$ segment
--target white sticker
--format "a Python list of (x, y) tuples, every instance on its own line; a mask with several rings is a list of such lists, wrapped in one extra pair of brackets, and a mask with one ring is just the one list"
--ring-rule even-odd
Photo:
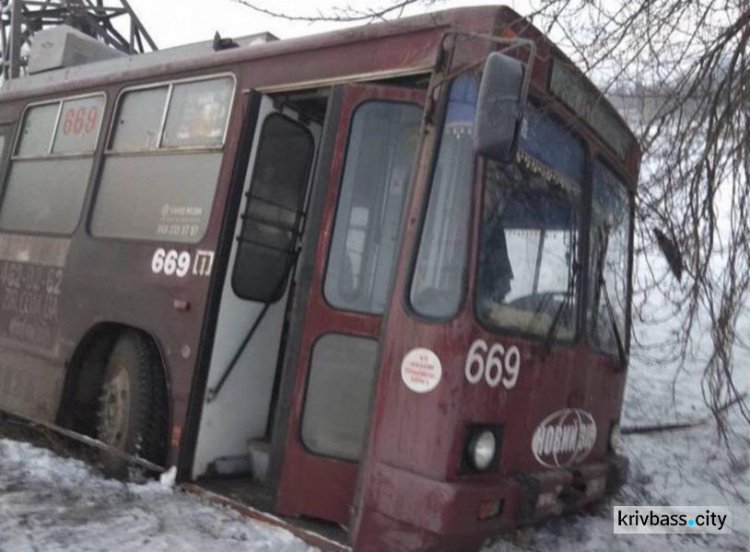
[(537, 461), (547, 468), (566, 467), (582, 462), (592, 451), (596, 442), (597, 432), (596, 424), (591, 414), (581, 409), (567, 408), (555, 412), (544, 419), (535, 430), (532, 440), (532, 451)]
[(442, 369), (440, 361), (436, 354), (431, 350), (424, 348), (416, 348), (408, 352), (402, 361), (401, 370), (402, 379), (408, 388), (417, 393), (426, 393), (431, 391), (436, 388), (440, 381), (442, 376)]

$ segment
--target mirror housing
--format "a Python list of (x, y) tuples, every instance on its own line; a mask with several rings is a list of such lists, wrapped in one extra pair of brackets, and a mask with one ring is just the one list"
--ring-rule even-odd
[(524, 63), (507, 55), (494, 51), (487, 57), (480, 85), (474, 124), (474, 148), (476, 153), (486, 158), (502, 162), (512, 162), (516, 152), (526, 99), (530, 74), (528, 76)]

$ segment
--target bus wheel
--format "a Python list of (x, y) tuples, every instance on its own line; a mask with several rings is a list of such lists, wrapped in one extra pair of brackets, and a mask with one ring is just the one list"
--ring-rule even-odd
[[(158, 354), (152, 343), (133, 332), (126, 332), (118, 339), (107, 362), (100, 394), (97, 415), (97, 436), (99, 440), (128, 454), (135, 455), (161, 465), (165, 462), (166, 449), (167, 415), (165, 384)], [(130, 474), (126, 461), (105, 453), (102, 458), (105, 470), (110, 475), (124, 477)]]

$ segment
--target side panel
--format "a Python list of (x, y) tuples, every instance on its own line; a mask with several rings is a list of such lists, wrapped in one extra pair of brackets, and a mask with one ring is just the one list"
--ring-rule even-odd
[[(0, 404), (5, 410), (26, 417), (45, 420), (54, 420), (64, 380), (64, 371), (57, 360), (61, 353), (60, 298), (64, 272), (71, 245), (70, 237), (33, 236), (3, 233), (0, 237)], [(0, 129), (0, 177), (6, 175), (14, 139), (12, 125), (2, 125)]]
[(0, 240), (0, 348), (2, 355), (0, 362), (0, 404), (10, 412), (23, 416), (43, 420), (54, 420), (65, 373), (57, 360), (61, 353), (61, 335), (60, 318), (62, 314), (60, 296), (62, 289), (64, 272), (70, 247), (70, 239), (36, 236), (1, 234)]
[[(208, 289), (217, 267), (216, 245), (229, 195), (232, 172), (245, 106), (236, 101), (231, 108), (224, 146), (215, 150), (221, 157), (221, 165), (214, 164), (215, 192), (203, 212), (208, 220), (203, 238), (194, 243), (178, 243), (167, 238), (143, 240), (91, 237), (88, 223), (94, 210), (104, 164), (115, 157), (103, 154), (115, 104), (121, 87), (112, 86), (91, 92), (106, 92), (108, 100), (102, 116), (103, 123), (77, 225), (69, 236), (3, 232), (0, 236), (0, 281), (4, 276), (9, 284), (0, 283), (0, 306), (4, 300), (9, 307), (0, 310), (0, 408), (43, 421), (62, 420), (60, 408), (70, 406), (67, 401), (80, 383), (74, 379), (65, 380), (85, 338), (104, 325), (110, 328), (133, 327), (152, 337), (161, 355), (169, 385), (171, 423), (171, 462), (176, 462), (204, 319)], [(167, 256), (174, 261), (181, 258), (180, 267), (165, 270), (164, 262), (158, 268), (155, 259)], [(160, 205), (164, 214), (182, 199), (174, 196), (168, 205)], [(148, 174), (145, 181), (155, 187), (160, 183), (154, 174)], [(225, 105), (230, 106), (231, 97), (244, 98), (238, 85)], [(146, 203), (149, 197), (136, 196)]]

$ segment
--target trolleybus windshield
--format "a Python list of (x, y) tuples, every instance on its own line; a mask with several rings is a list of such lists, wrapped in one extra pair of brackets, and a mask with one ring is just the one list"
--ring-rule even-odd
[(628, 266), (630, 230), (630, 202), (624, 183), (605, 165), (597, 160), (593, 166), (592, 201), (592, 218), (590, 234), (592, 257), (588, 305), (589, 335), (595, 347), (606, 352), (623, 354), (624, 345), (623, 341), (626, 335), (627, 289), (629, 278)]
[(479, 259), (476, 290), (477, 315), (486, 325), (539, 336), (547, 335), (558, 317), (555, 335), (558, 339), (571, 340), (575, 333), (575, 290), (574, 279), (578, 264), (577, 251), (581, 206), (581, 191), (584, 169), (584, 149), (582, 143), (561, 124), (529, 106), (516, 162), (511, 165), (488, 161), (485, 176)]

